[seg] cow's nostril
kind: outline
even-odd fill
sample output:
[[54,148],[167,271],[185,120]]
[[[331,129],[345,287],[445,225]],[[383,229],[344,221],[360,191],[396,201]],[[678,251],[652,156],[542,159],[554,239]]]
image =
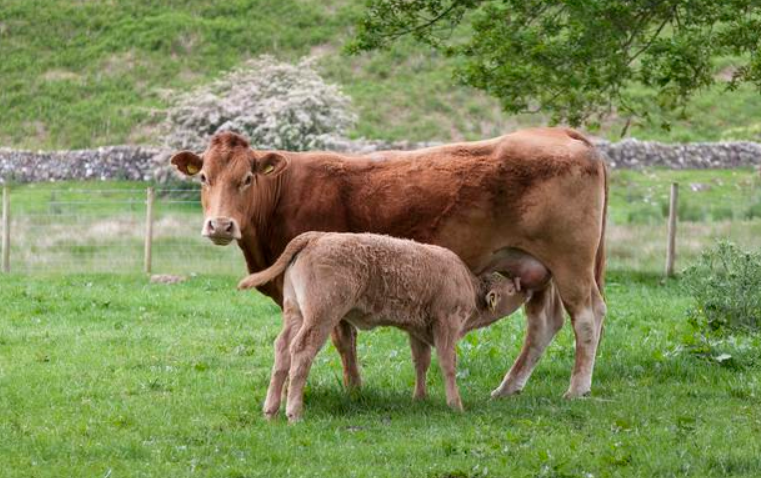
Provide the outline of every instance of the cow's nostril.
[[233,229],[233,224],[234,223],[230,222],[225,229],[226,232],[231,233],[232,233]]
[[208,224],[208,228],[209,232],[214,232],[215,228],[214,226],[214,222],[213,221],[209,221]]

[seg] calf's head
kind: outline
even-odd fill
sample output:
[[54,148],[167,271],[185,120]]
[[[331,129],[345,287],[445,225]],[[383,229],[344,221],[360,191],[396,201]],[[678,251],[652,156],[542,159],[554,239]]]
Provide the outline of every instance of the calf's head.
[[479,277],[481,284],[481,293],[483,297],[483,311],[495,317],[504,317],[511,314],[529,299],[529,293],[524,290],[520,290],[518,279],[506,277],[498,273],[488,273]]
[[215,135],[206,151],[200,155],[189,151],[183,151],[176,154],[171,158],[171,162],[180,172],[189,177],[197,177],[202,185],[201,198],[205,216],[202,231],[202,235],[218,245],[226,245],[235,240],[239,240],[255,228],[257,220],[265,218],[275,205],[278,186],[278,177],[287,169],[288,161],[282,154],[274,152],[256,152],[251,149],[247,140],[241,136],[234,133],[226,132]]

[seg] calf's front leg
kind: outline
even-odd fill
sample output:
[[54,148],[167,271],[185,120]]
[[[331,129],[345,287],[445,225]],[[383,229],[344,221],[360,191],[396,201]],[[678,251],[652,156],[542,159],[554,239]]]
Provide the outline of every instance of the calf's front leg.
[[359,389],[361,386],[361,379],[357,357],[356,344],[357,331],[353,325],[345,321],[341,321],[335,326],[331,332],[331,338],[334,345],[339,353],[342,361],[344,386],[349,389]]
[[[457,411],[463,411],[463,407],[461,399],[456,383],[456,336],[457,332],[446,327],[442,328],[437,327],[434,333],[435,335],[434,340],[440,367],[443,375],[448,406]],[[458,317],[457,319],[448,323],[461,323]]]
[[412,335],[409,335],[412,357],[416,373],[415,384],[413,399],[416,400],[424,399],[427,395],[426,388],[426,377],[431,361],[431,349],[430,345],[420,340]]

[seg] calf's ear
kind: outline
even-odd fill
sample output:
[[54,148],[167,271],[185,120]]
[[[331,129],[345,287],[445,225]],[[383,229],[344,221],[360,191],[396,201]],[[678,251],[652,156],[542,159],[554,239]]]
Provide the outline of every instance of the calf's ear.
[[494,311],[496,309],[498,300],[497,294],[495,291],[491,290],[486,294],[486,302],[490,310]]
[[187,176],[194,176],[202,169],[203,163],[203,159],[198,155],[189,151],[183,151],[175,154],[171,159],[171,163],[181,172]]
[[282,173],[288,166],[288,161],[282,154],[271,152],[265,154],[261,157],[256,159],[256,162],[254,167],[255,171],[254,172],[263,176],[270,177],[275,177]]

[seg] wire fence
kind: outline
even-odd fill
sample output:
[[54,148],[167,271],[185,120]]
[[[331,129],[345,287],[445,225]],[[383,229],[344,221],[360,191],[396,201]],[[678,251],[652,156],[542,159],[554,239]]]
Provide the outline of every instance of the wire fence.
[[150,223],[150,270],[157,273],[176,274],[210,273],[215,274],[244,274],[245,264],[238,248],[233,245],[225,248],[214,246],[200,235],[203,217],[200,201],[200,192],[196,189],[156,189],[153,194],[152,221],[146,221],[149,199],[147,188],[101,189],[55,189],[26,187],[10,194],[8,267],[11,271],[28,273],[139,272],[144,270],[146,257],[146,237]]
[[[56,273],[139,272],[144,270],[146,258],[146,235],[150,236],[150,271],[160,274],[245,274],[245,263],[238,246],[216,247],[200,235],[203,218],[199,189],[157,188],[153,195],[151,221],[146,220],[150,202],[146,188],[135,188],[133,182],[129,187],[108,189],[82,188],[52,188],[48,185],[31,185],[11,190],[7,202],[6,219],[2,221],[3,253],[3,266],[15,273]],[[719,240],[730,240],[747,249],[761,249],[761,181],[754,179],[744,183],[715,185],[682,183],[677,205],[676,256],[677,271],[689,264],[705,249]],[[611,200],[608,219],[607,246],[609,267],[613,269],[648,271],[662,271],[666,257],[670,183],[649,184],[613,182],[611,186]]]

